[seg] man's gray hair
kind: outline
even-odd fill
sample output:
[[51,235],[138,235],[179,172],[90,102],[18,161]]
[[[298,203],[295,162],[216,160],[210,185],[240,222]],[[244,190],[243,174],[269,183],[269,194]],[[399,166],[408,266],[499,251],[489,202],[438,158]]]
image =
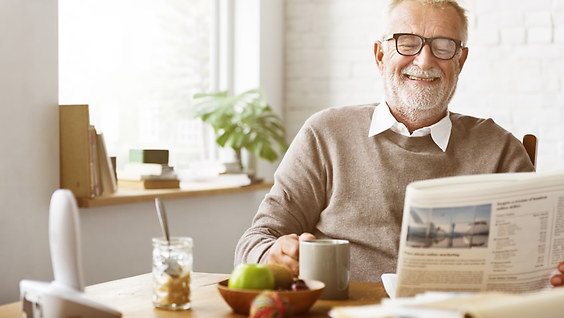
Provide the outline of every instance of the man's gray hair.
[[462,40],[465,44],[468,38],[468,19],[466,14],[466,10],[459,4],[457,0],[390,0],[389,4],[388,13],[388,17],[394,9],[401,3],[407,1],[415,1],[425,5],[429,5],[437,7],[441,7],[450,6],[455,9],[461,20],[462,24]]

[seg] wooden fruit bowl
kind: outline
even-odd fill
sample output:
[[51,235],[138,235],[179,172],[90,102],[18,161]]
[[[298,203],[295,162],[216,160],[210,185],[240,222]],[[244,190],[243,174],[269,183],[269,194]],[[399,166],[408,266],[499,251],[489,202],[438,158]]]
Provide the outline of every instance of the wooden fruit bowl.
[[[313,280],[305,280],[305,282],[309,288],[309,290],[290,291],[291,290],[277,291],[273,291],[279,294],[282,298],[286,298],[292,308],[295,315],[306,313],[320,296],[325,286],[324,282]],[[263,291],[259,290],[239,289],[228,288],[228,280],[225,280],[218,283],[217,287],[221,295],[228,305],[232,308],[235,313],[246,315],[249,314],[251,304],[255,297]]]

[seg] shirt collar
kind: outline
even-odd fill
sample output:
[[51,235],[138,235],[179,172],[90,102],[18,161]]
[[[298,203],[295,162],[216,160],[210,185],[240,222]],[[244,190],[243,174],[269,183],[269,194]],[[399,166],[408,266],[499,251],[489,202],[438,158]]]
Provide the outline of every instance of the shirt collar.
[[408,137],[416,137],[430,135],[435,144],[445,153],[450,137],[452,126],[448,110],[445,117],[433,125],[421,128],[416,130],[411,134],[404,124],[396,121],[396,120],[391,113],[385,101],[383,101],[378,105],[377,105],[373,114],[368,136],[371,137],[390,129],[395,132]]

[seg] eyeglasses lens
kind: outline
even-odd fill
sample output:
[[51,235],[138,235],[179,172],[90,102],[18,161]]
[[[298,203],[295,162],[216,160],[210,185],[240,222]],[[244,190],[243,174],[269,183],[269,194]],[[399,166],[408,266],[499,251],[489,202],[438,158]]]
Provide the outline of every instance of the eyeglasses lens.
[[[399,35],[396,40],[396,47],[399,53],[403,55],[410,56],[418,54],[422,48],[424,43],[424,39],[416,35]],[[457,47],[456,43],[453,40],[445,38],[433,38],[430,44],[433,55],[438,58],[447,60],[450,59],[455,55]]]
[[420,37],[408,35],[401,35],[397,38],[396,43],[397,49],[400,54],[407,55],[414,55],[418,53],[422,46],[423,41]]
[[431,46],[433,55],[434,55],[438,58],[443,59],[449,59],[453,57],[455,55],[456,51],[456,43],[450,39],[438,38],[434,39]]

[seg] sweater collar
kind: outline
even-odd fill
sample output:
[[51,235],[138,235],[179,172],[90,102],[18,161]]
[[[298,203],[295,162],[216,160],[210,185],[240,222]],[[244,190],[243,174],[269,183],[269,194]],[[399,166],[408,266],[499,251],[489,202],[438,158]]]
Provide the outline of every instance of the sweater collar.
[[421,128],[416,130],[411,134],[407,128],[403,123],[397,122],[391,113],[385,101],[383,101],[378,105],[376,106],[373,114],[368,136],[371,137],[390,129],[395,132],[408,137],[416,137],[425,136],[430,134],[432,139],[437,146],[445,153],[450,137],[452,125],[448,110],[445,117],[433,125]]

